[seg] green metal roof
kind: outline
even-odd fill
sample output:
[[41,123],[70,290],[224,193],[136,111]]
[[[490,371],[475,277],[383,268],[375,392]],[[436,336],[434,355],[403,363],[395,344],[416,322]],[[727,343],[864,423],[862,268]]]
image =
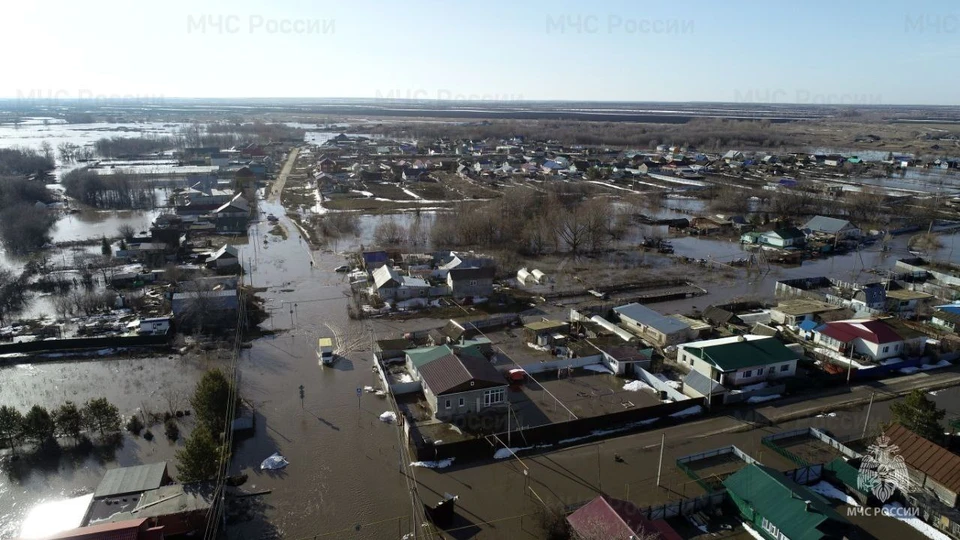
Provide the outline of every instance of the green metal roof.
[[441,346],[427,347],[405,350],[404,353],[409,357],[412,364],[417,368],[429,363],[446,355],[453,354],[453,350],[448,345],[439,345]]
[[849,525],[848,521],[833,509],[823,497],[798,484],[774,469],[751,464],[730,476],[724,481],[724,485],[731,495],[741,500],[761,517],[766,519],[779,528],[783,535],[793,540],[817,540],[833,536],[829,532]]
[[851,465],[842,457],[838,457],[823,466],[825,469],[833,472],[837,479],[847,487],[853,489],[862,494],[867,494],[858,487],[858,480],[859,470]]
[[735,371],[744,368],[787,362],[798,359],[798,355],[789,349],[775,338],[770,337],[766,339],[757,339],[746,341],[734,341],[730,343],[712,345],[704,348],[685,346],[684,349],[695,356],[714,365],[723,372]]

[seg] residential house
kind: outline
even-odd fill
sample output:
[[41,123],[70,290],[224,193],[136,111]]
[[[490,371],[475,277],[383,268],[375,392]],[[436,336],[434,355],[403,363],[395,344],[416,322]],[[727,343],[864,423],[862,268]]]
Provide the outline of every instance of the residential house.
[[621,326],[641,338],[658,347],[666,347],[684,342],[692,336],[691,326],[675,318],[663,315],[638,303],[632,303],[612,309],[619,317]]
[[250,216],[250,207],[248,202],[242,195],[238,193],[228,202],[224,204],[212,212],[212,216],[218,233],[232,233],[241,234],[246,232]]
[[384,265],[374,270],[372,274],[374,282],[373,290],[383,301],[400,301],[415,298],[426,298],[429,293],[429,285],[425,280],[399,274],[396,270],[389,266]]
[[733,224],[729,221],[712,216],[700,216],[692,218],[690,225],[691,227],[698,230],[700,234],[714,234],[732,228]]
[[179,538],[190,537],[206,529],[208,515],[214,504],[214,486],[210,483],[197,483],[195,484],[175,484],[144,491],[133,496],[111,498],[104,500],[95,500],[88,511],[87,520],[91,523],[127,523],[134,519],[147,519],[153,527],[162,531],[165,538]]
[[914,356],[921,352],[927,337],[899,323],[896,329],[891,325],[896,323],[892,320],[852,319],[829,322],[813,330],[814,342],[828,349],[845,354],[855,353],[876,362],[886,359],[905,355]]
[[960,457],[941,446],[920,436],[898,423],[894,423],[885,430],[884,435],[888,440],[888,444],[898,447],[898,455],[902,457],[907,467],[911,487],[916,490],[928,491],[944,504],[952,508],[957,507],[960,490]]
[[842,306],[804,298],[780,301],[776,307],[770,310],[771,318],[773,322],[790,326],[796,326],[805,321],[815,321],[823,314],[843,310]]
[[193,328],[200,330],[205,329],[218,329],[235,327],[237,323],[237,315],[239,308],[239,300],[238,291],[233,289],[210,291],[206,290],[178,292],[173,294],[171,302],[173,314],[180,329]]
[[850,303],[850,307],[856,311],[885,311],[887,302],[887,294],[885,286],[878,283],[862,285],[854,291]]
[[155,489],[171,483],[171,479],[168,472],[166,462],[155,463],[110,469],[103,476],[94,493],[94,499],[122,496],[141,493],[148,490]]
[[424,395],[436,418],[446,421],[467,415],[482,414],[500,414],[506,409],[507,397],[507,384],[503,375],[486,359],[482,355],[465,352],[457,354],[447,354],[421,366],[419,370]]
[[526,341],[541,346],[545,346],[558,344],[566,340],[569,323],[562,321],[545,320],[532,322],[524,325],[524,333]]
[[807,221],[801,228],[812,231],[812,233],[826,235],[842,240],[848,238],[859,238],[861,234],[861,230],[850,222],[846,220],[818,215]]
[[237,268],[240,264],[238,251],[236,246],[225,244],[210,255],[204,262],[208,268],[225,269]]
[[612,498],[606,495],[600,495],[595,498],[572,513],[566,518],[574,538],[597,539],[623,539],[642,538],[646,540],[679,540],[683,538],[664,520],[648,520],[642,510],[629,501]]
[[366,251],[361,253],[361,257],[363,261],[364,268],[369,272],[371,272],[382,266],[386,265],[389,260],[389,256],[387,252],[382,250],[377,251]]
[[760,244],[768,245],[774,247],[779,248],[798,247],[804,245],[805,236],[803,232],[794,227],[790,227],[764,232],[758,239]]
[[678,363],[689,365],[695,371],[707,378],[729,389],[775,379],[779,379],[794,376],[799,358],[798,354],[773,337],[748,334],[723,338],[686,343],[678,346],[677,359]]
[[493,291],[493,279],[495,275],[495,269],[491,267],[483,267],[479,268],[456,268],[450,269],[447,273],[447,285],[452,296],[456,298],[475,297],[489,297]]
[[920,291],[905,289],[885,290],[887,311],[906,317],[912,317],[920,310],[928,306],[933,297],[931,294]]
[[320,171],[324,173],[332,173],[337,172],[338,168],[337,162],[327,157],[323,157],[318,163],[317,165]]
[[944,305],[935,306],[931,320],[931,324],[935,325],[953,332],[956,332],[960,323],[960,304],[948,304]]
[[756,464],[749,464],[722,481],[728,495],[736,506],[743,519],[766,538],[772,540],[818,540],[847,538],[853,527],[849,521],[840,515],[824,497],[797,483],[775,469]]

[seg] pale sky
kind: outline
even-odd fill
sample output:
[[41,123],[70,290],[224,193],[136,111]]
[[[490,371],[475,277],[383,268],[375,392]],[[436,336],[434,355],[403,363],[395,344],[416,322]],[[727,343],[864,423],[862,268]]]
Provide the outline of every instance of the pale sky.
[[4,51],[0,98],[137,96],[142,98],[209,97],[328,97],[442,99],[749,102],[887,104],[959,104],[960,3],[953,1],[697,1],[419,1],[391,2],[335,1],[169,1],[153,3],[122,1],[6,1],[0,7],[0,50]]

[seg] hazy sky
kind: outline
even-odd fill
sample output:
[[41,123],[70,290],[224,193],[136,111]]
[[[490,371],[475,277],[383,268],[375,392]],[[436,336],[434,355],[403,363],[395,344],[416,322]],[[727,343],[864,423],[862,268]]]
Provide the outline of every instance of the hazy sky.
[[134,96],[147,100],[165,97],[393,97],[423,99],[490,99],[660,101],[741,101],[795,103],[960,104],[960,4],[956,1],[695,1],[425,1],[383,2],[345,1],[166,1],[162,2],[6,0],[0,8],[3,75],[0,79],[0,98]]

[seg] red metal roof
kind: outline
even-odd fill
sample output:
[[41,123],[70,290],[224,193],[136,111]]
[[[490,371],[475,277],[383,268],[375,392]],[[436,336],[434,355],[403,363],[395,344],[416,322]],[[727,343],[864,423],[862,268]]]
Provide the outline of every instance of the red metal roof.
[[147,519],[144,518],[78,528],[62,532],[48,538],[48,540],[145,540],[162,539],[162,533],[156,530],[148,531]]
[[879,320],[849,320],[843,321],[827,322],[821,333],[844,343],[852,341],[858,337],[865,341],[876,344],[882,344],[903,341],[902,337],[888,325],[884,322]]
[[681,536],[675,531],[663,520],[652,521],[646,518],[640,509],[628,501],[611,498],[605,495],[600,495],[567,517],[568,522],[574,531],[579,533],[585,537],[596,538],[629,538],[633,535],[644,533],[655,536],[653,538],[664,540],[682,540]]

